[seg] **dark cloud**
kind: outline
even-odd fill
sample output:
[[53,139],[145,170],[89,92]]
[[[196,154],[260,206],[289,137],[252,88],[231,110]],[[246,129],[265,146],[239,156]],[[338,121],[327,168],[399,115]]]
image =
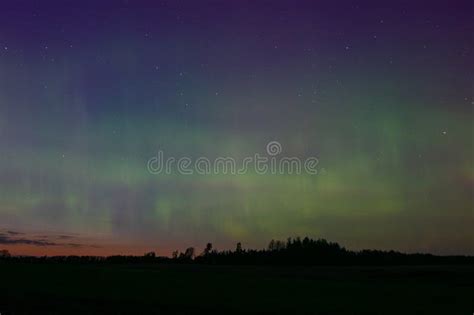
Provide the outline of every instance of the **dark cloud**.
[[59,244],[42,239],[34,239],[20,238],[16,238],[4,235],[0,235],[0,244],[23,244],[37,246],[52,246],[61,245]]
[[20,232],[9,230],[8,230],[7,233],[11,235],[20,235],[25,234]]
[[65,234],[56,236],[57,235],[53,235],[31,236],[27,237],[25,233],[14,231],[9,230],[7,231],[0,232],[0,244],[9,245],[23,244],[28,245],[45,247],[46,246],[63,246],[77,248],[86,246],[91,247],[97,247],[94,245],[88,245],[82,244],[75,242],[63,243],[55,241],[49,239],[64,240],[70,240],[76,238],[76,236],[68,235]]

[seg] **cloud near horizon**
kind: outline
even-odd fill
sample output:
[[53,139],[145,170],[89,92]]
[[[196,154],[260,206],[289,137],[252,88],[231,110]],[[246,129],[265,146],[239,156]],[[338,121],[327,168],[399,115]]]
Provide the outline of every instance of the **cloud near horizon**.
[[73,239],[77,239],[77,236],[67,235],[61,235],[57,236],[51,235],[43,235],[40,237],[33,235],[28,235],[22,232],[8,230],[3,232],[0,231],[0,244],[7,245],[15,245],[19,244],[44,247],[47,246],[59,246],[72,247],[76,248],[81,247],[95,246],[97,245],[82,244],[78,242],[69,242],[65,243],[56,241],[58,239],[67,240]]

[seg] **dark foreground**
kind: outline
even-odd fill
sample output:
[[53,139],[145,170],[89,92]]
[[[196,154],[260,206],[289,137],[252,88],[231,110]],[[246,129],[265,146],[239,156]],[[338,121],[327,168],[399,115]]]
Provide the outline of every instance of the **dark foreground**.
[[236,313],[335,314],[474,314],[474,266],[348,267],[274,267],[187,265],[168,265],[60,264],[42,263],[0,263],[0,315],[13,314],[175,314],[216,313],[223,314]]

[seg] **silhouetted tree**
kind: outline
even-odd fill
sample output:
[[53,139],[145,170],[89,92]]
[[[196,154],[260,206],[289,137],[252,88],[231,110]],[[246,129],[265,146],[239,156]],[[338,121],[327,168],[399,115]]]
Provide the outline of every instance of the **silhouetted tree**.
[[269,243],[267,248],[268,248],[269,251],[271,251],[275,250],[275,242],[273,238]]
[[192,260],[194,257],[195,251],[193,247],[189,247],[189,249],[188,247],[182,257],[183,258],[187,260]]
[[235,252],[239,254],[242,253],[242,246],[240,242],[239,241],[236,245],[236,248]]
[[276,241],[275,245],[277,250],[282,250],[286,248],[285,243],[283,241],[277,240],[279,241]]
[[207,256],[211,253],[212,249],[212,243],[207,243],[207,244],[204,250],[203,255],[206,256]]
[[284,242],[279,240],[274,240],[272,239],[269,244],[268,246],[268,250],[271,251],[279,251],[286,248],[286,246]]

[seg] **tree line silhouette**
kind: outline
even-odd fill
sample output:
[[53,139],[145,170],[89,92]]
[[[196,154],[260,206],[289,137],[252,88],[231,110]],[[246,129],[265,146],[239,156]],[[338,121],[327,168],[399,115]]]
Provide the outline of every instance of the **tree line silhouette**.
[[28,256],[13,256],[6,250],[0,250],[0,261],[45,262],[76,263],[163,263],[196,264],[243,265],[413,265],[446,264],[474,264],[474,256],[439,256],[421,253],[410,254],[393,251],[371,250],[351,251],[334,242],[330,242],[324,239],[297,238],[289,238],[285,241],[277,240],[271,240],[266,249],[257,250],[253,249],[243,249],[242,244],[237,242],[235,249],[219,251],[213,248],[212,243],[208,243],[200,254],[196,254],[195,248],[189,247],[184,252],[174,251],[171,257],[157,256],[154,251],[146,253],[142,256],[127,256],[121,255],[102,257],[104,256],[44,256],[40,257]]

